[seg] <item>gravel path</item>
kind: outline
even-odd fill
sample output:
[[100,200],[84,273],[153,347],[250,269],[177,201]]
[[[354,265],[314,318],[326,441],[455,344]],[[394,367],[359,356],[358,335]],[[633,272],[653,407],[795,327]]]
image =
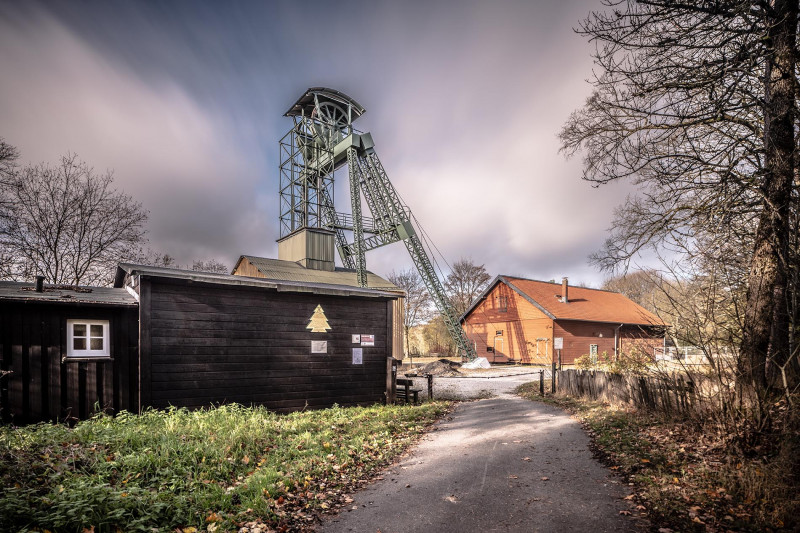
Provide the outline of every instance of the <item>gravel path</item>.
[[[434,377],[434,399],[454,399],[459,400],[478,399],[492,397],[513,397],[513,390],[519,385],[532,381],[538,380],[538,373],[534,373],[497,377],[485,377],[481,375],[474,375],[466,377]],[[422,390],[427,394],[427,384]]]
[[637,531],[633,521],[619,512],[628,510],[625,487],[591,456],[587,436],[578,423],[565,412],[551,406],[514,397],[511,392],[518,384],[531,379],[529,375],[498,378],[436,378],[434,397],[445,391],[462,396],[493,394],[494,398],[460,404],[449,417],[439,423],[410,454],[383,474],[382,478],[356,494],[352,506],[323,523],[319,530],[329,533],[358,532],[445,532],[484,531],[528,532],[535,531]]
[[[483,371],[477,371],[457,377],[439,376],[434,376],[433,386],[435,399],[467,400],[494,397],[515,397],[512,393],[517,386],[532,381],[539,381],[539,371],[526,368],[502,368]],[[427,399],[427,380],[423,377],[412,377],[415,389],[421,389],[420,399]],[[549,371],[546,372],[545,379],[549,379]],[[398,377],[406,377],[402,375]]]

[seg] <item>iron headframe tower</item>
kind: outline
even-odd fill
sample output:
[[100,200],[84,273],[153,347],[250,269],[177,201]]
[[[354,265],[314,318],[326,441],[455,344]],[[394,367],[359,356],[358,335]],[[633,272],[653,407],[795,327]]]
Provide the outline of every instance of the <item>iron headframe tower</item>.
[[[412,221],[412,213],[398,195],[377,155],[371,134],[359,132],[353,128],[353,122],[365,113],[365,109],[349,96],[330,88],[316,87],[308,90],[284,115],[294,120],[293,128],[280,140],[280,233],[279,246],[302,248],[301,257],[311,247],[321,248],[325,257],[325,246],[316,244],[324,238],[334,241],[343,265],[355,271],[360,286],[367,287],[365,254],[370,250],[399,241],[404,243],[462,356],[473,360],[475,352],[460,326],[459,319],[446,295],[441,281]],[[346,165],[349,179],[351,214],[337,212],[334,203],[334,173]],[[328,268],[333,268],[333,258],[303,259]],[[371,215],[362,214],[362,197]]]

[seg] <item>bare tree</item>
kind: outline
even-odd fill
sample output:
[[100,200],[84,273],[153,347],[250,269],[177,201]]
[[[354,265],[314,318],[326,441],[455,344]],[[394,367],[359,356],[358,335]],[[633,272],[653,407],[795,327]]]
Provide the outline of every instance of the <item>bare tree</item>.
[[230,273],[230,269],[225,264],[213,259],[205,261],[201,260],[196,260],[192,261],[191,266],[184,266],[177,262],[176,258],[168,253],[149,249],[135,256],[131,256],[129,260],[137,264],[145,265],[164,268],[181,269],[194,270],[192,271],[226,274]]
[[404,333],[406,353],[410,353],[411,349],[410,336],[411,329],[430,319],[433,313],[432,299],[421,277],[415,269],[409,269],[407,270],[402,270],[398,273],[392,271],[388,276],[388,280],[398,287],[402,288],[406,293],[404,301]]
[[450,273],[445,280],[445,289],[458,316],[463,315],[473,301],[486,287],[491,279],[484,266],[485,265],[477,265],[470,259],[463,258],[454,263]]
[[191,270],[204,272],[224,274],[230,274],[230,269],[226,265],[214,259],[211,259],[207,261],[202,261],[198,260],[194,261],[192,265]]
[[657,310],[656,299],[661,277],[659,273],[653,269],[645,269],[643,270],[635,270],[611,276],[604,280],[601,287],[602,289],[621,293],[636,303],[648,310],[655,313]]
[[150,251],[140,263],[146,265],[169,268],[180,268],[180,265],[176,262],[175,258],[167,253],[159,253]]
[[26,166],[20,170],[12,169],[0,185],[2,204],[0,211],[0,252],[4,260],[0,266],[0,276],[12,279],[29,279],[34,275],[44,275],[48,282],[59,284],[107,284],[111,280],[118,261],[135,254],[144,241],[147,212],[129,196],[113,189],[111,171],[99,176],[73,153],[62,158],[58,165],[52,166],[44,164]]
[[790,345],[790,306],[798,287],[791,285],[791,266],[797,262],[797,236],[790,225],[798,210],[795,150],[797,81],[795,73],[798,0],[749,1],[727,0],[716,2],[654,0],[636,1],[607,1],[608,12],[592,13],[578,31],[596,43],[594,91],[583,107],[572,115],[561,132],[562,148],[568,155],[584,151],[584,179],[600,184],[628,177],[640,186],[640,192],[618,210],[609,240],[593,260],[607,269],[626,264],[646,247],[693,242],[696,253],[703,242],[721,243],[728,239],[745,246],[744,263],[747,267],[747,293],[744,305],[740,363],[741,383],[749,383],[756,391],[764,391],[769,378],[774,384],[779,374],[795,385],[800,377],[796,347]]
[[[10,186],[10,181],[17,167],[17,161],[19,157],[19,152],[17,148],[5,142],[4,138],[0,138],[0,190],[5,187]],[[6,269],[2,265],[10,265],[14,260],[13,255],[2,247],[0,247],[0,276],[3,276]],[[0,217],[9,207],[8,201],[4,195],[0,194]]]
[[19,157],[19,152],[17,148],[5,142],[5,140],[0,136],[0,183],[7,183],[7,181],[13,173],[17,166],[16,162]]

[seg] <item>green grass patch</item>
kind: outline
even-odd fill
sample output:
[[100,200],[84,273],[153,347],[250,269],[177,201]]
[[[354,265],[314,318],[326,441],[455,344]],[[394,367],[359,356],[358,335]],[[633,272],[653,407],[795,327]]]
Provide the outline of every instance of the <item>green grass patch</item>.
[[780,401],[775,408],[786,412],[781,426],[763,440],[769,443],[745,449],[737,441],[736,431],[725,430],[703,420],[672,419],[583,399],[539,394],[538,382],[519,386],[516,393],[528,399],[549,403],[570,411],[583,423],[599,456],[633,485],[635,502],[638,510],[658,527],[676,531],[800,531],[800,503],[797,490],[800,467],[800,437],[797,431],[799,417]]
[[80,531],[94,528],[93,532],[233,530],[247,523],[294,530],[314,521],[316,514],[340,505],[346,491],[366,482],[371,473],[401,453],[427,426],[449,409],[447,402],[432,402],[414,406],[376,406],[364,408],[338,408],[281,415],[263,409],[228,405],[194,412],[183,409],[97,417],[74,426],[42,424],[20,428],[0,427],[0,531]]

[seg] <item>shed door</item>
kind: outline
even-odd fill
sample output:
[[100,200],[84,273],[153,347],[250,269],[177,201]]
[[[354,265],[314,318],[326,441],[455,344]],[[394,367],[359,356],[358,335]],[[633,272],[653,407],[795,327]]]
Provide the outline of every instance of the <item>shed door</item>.
[[505,357],[504,344],[504,340],[502,336],[496,336],[494,339],[494,352],[493,359],[499,357]]

